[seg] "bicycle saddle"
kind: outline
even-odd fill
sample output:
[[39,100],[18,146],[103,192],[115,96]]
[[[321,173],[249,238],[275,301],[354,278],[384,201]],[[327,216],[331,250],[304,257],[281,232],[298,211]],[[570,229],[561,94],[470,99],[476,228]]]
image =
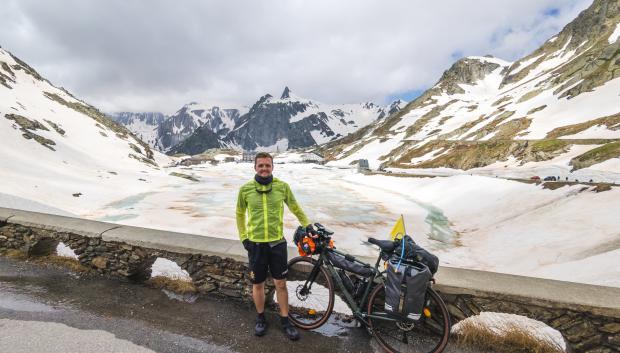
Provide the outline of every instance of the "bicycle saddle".
[[380,240],[373,238],[368,238],[368,242],[372,244],[376,245],[380,247],[382,251],[387,252],[391,252],[395,249],[396,245],[394,241],[388,240]]

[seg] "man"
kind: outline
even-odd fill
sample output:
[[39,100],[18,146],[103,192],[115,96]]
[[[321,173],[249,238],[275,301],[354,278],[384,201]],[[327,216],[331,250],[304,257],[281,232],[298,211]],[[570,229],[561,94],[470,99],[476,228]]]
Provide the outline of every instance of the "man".
[[[283,237],[283,206],[285,202],[289,209],[306,228],[308,232],[315,233],[310,222],[296,201],[288,184],[272,176],[273,158],[269,153],[261,152],[256,154],[254,168],[256,172],[254,179],[243,185],[239,191],[236,210],[236,218],[239,235],[244,247],[248,252],[250,275],[253,283],[252,292],[253,299],[257,312],[255,331],[255,336],[262,336],[266,333],[267,325],[264,314],[265,298],[264,283],[266,279],[268,269],[273,279],[276,289],[277,300],[280,310],[280,318],[284,332],[289,339],[294,340],[299,339],[299,334],[295,327],[288,321],[288,294],[286,285],[287,263],[287,248],[286,241]],[[248,217],[246,225],[246,210]]]

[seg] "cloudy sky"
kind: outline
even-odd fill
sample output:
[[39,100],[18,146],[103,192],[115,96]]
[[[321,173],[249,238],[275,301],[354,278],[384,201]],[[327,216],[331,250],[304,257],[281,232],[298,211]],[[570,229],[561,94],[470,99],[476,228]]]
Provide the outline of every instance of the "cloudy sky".
[[491,54],[512,62],[534,50],[591,4],[592,0],[400,0],[341,0],[182,1],[94,0],[2,0],[0,11],[0,45],[31,65],[56,85],[65,87],[76,96],[106,111],[161,111],[171,114],[187,102],[194,101],[227,107],[251,104],[267,92],[278,96],[287,84],[297,95],[330,103],[352,103],[372,100],[383,105],[394,98],[402,97],[408,100],[434,84],[444,70],[462,56]]

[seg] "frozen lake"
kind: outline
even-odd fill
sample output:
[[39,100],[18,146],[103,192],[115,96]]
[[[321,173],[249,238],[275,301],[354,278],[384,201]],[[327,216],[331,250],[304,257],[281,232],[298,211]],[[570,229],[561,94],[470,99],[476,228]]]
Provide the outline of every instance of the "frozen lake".
[[[365,242],[368,237],[387,238],[392,226],[401,213],[405,216],[408,231],[420,236],[430,233],[430,226],[424,221],[428,214],[428,207],[401,193],[377,189],[347,178],[357,174],[355,170],[347,169],[327,168],[314,165],[288,164],[277,164],[274,173],[276,177],[289,183],[298,201],[312,222],[319,222],[336,232],[335,237],[338,247],[362,255],[375,256],[376,250]],[[251,164],[224,163],[217,166],[199,166],[192,168],[175,169],[178,173],[191,174],[201,180],[197,183],[176,184],[162,187],[158,190],[134,195],[109,203],[104,207],[85,216],[97,220],[234,239],[238,238],[235,220],[235,208],[238,188],[253,177],[254,172]],[[298,224],[293,215],[285,212],[285,236],[290,240]],[[435,246],[442,247],[450,246],[453,240],[444,238],[444,242],[436,242]]]
[[[598,193],[582,185],[565,186],[556,190],[543,189],[540,185],[522,183],[491,177],[463,175],[433,178],[401,178],[392,176],[362,175],[351,169],[340,169],[308,164],[276,164],[273,175],[289,183],[296,197],[311,220],[322,224],[335,231],[336,246],[343,250],[366,256],[376,256],[376,249],[365,242],[369,236],[387,239],[389,231],[400,214],[404,215],[407,231],[418,242],[439,256],[443,264],[464,267],[606,285],[620,286],[620,266],[617,261],[619,255],[620,221],[616,211],[620,208],[620,189]],[[180,172],[200,179],[198,183],[176,178],[166,183],[160,176],[154,188],[110,202],[81,215],[87,218],[145,227],[234,239],[238,238],[235,221],[235,206],[238,188],[254,176],[253,164],[239,163],[222,163],[216,166],[204,165],[188,168],[169,168],[166,172]],[[285,212],[285,235],[290,241],[298,222],[290,212]]]

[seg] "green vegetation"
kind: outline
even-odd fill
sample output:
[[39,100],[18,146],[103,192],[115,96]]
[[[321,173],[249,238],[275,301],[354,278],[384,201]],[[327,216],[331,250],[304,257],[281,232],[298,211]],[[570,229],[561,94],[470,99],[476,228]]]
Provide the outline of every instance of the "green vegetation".
[[569,164],[573,167],[573,171],[574,170],[585,168],[602,162],[612,158],[616,158],[620,157],[620,141],[614,141],[598,147],[584,153],[572,159]]
[[186,179],[192,181],[199,182],[200,180],[192,176],[181,173],[175,172],[171,172],[169,175],[178,177]]
[[409,137],[420,131],[430,120],[440,115],[442,111],[452,104],[458,101],[454,99],[443,105],[439,105],[434,107],[427,113],[415,121],[415,123],[410,126],[406,129],[406,133],[405,138]]
[[44,80],[34,69],[24,62],[18,58],[11,54],[10,54],[13,59],[18,63],[16,64],[11,67],[15,70],[24,70],[24,72],[32,76],[37,80],[43,81]]
[[6,119],[15,121],[15,123],[19,125],[23,130],[39,130],[37,129],[48,131],[50,130],[42,124],[36,120],[31,120],[23,116],[15,114],[6,114],[5,117]]
[[130,148],[132,149],[139,154],[142,154],[142,150],[139,147],[132,143],[129,143]]
[[66,131],[61,128],[55,123],[49,120],[45,119],[43,120],[50,125],[57,133],[64,136],[65,132]]
[[555,129],[549,132],[546,137],[549,138],[557,138],[563,136],[573,135],[578,133],[584,131],[593,126],[601,125],[605,125],[608,129],[616,130],[620,129],[620,113],[618,114],[612,115],[576,124],[564,126]]
[[36,120],[31,120],[23,116],[15,114],[6,114],[5,118],[13,121],[20,126],[20,131],[22,131],[22,136],[26,139],[33,139],[40,144],[45,147],[55,152],[55,150],[52,146],[56,143],[52,140],[41,136],[31,131],[42,130],[49,131],[49,129],[45,126]]
[[531,149],[533,153],[542,152],[553,152],[564,149],[569,143],[563,140],[558,140],[552,139],[554,140],[542,140],[536,141],[531,144]]
[[544,105],[534,108],[527,112],[527,115],[530,115],[542,110],[546,108],[547,106],[548,105]]
[[533,98],[538,95],[542,92],[542,89],[538,89],[536,90],[530,91],[525,94],[521,97],[519,99],[517,102],[517,103],[521,103]]
[[492,102],[492,106],[497,106],[512,99],[512,97],[510,96],[504,96],[502,97],[493,103]]

